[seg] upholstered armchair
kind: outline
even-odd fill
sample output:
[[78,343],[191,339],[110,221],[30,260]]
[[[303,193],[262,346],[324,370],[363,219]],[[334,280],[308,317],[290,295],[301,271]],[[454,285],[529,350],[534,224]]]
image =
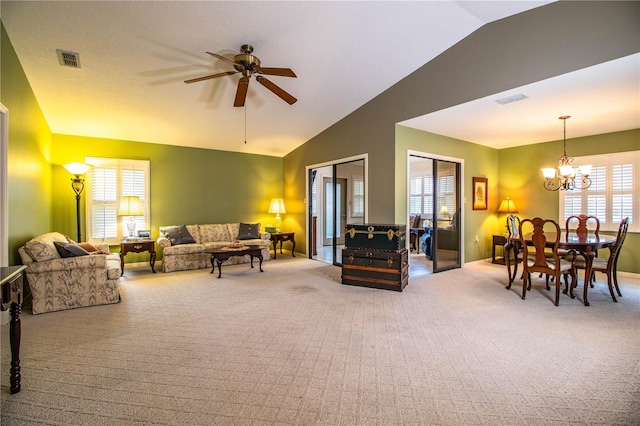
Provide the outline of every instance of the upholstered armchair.
[[33,314],[90,306],[116,303],[120,302],[119,283],[121,273],[119,256],[115,254],[108,254],[108,245],[98,246],[95,254],[90,254],[76,244],[70,243],[63,234],[52,232],[37,237],[29,241],[19,248],[20,257],[26,268],[26,278],[32,294],[32,310]]

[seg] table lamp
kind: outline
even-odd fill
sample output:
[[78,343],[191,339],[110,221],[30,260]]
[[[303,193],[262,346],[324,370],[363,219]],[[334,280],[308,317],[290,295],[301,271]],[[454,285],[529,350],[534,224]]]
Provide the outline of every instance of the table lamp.
[[281,224],[282,220],[281,219],[280,214],[285,214],[286,212],[283,198],[272,198],[270,206],[269,213],[276,214],[276,231],[281,233]]
[[140,199],[138,196],[124,196],[121,198],[120,205],[118,211],[118,216],[129,216],[129,223],[128,221],[127,226],[129,233],[129,238],[134,237],[134,235],[136,224],[133,216],[141,216],[144,214],[142,210]]

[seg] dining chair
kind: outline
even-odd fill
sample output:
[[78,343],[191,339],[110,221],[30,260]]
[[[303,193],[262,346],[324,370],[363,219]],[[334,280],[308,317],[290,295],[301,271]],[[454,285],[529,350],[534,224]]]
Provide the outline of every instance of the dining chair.
[[[507,225],[507,232],[509,238],[519,238],[520,217],[513,215],[508,215],[506,219]],[[509,286],[506,288],[509,289],[511,284],[515,278],[518,263],[522,263],[523,255],[521,251],[517,251],[517,254],[508,262],[506,262],[509,278]],[[510,261],[513,260],[514,264],[513,273],[511,270]],[[506,245],[505,246],[505,255],[511,256],[507,254]]]
[[[531,219],[522,219],[518,230],[523,252],[523,286],[522,299],[525,299],[527,290],[531,290],[531,273],[540,273],[555,277],[555,284],[556,288],[554,305],[558,306],[559,301],[561,276],[565,276],[565,282],[568,276],[572,277],[571,286],[576,286],[576,274],[572,263],[559,257],[558,250],[561,232],[558,223],[551,219],[544,219],[538,217]],[[548,282],[546,288],[549,289]]]
[[[595,257],[592,266],[592,273],[599,272],[606,274],[608,287],[613,301],[618,302],[613,291],[614,285],[618,296],[622,297],[622,295],[619,289],[617,278],[617,261],[628,230],[629,219],[628,217],[623,219],[620,223],[617,235],[616,241],[609,249],[609,255],[607,259]],[[573,263],[576,269],[585,269],[585,261],[581,256],[577,256]]]
[[565,225],[565,229],[566,233],[572,232],[574,222],[577,223],[575,230],[576,235],[581,236],[587,236],[589,233],[590,224],[593,223],[595,228],[592,233],[596,235],[599,235],[600,224],[599,220],[596,216],[583,214],[569,216],[566,220]]
[[[567,234],[574,232],[578,237],[586,238],[591,233],[595,235],[599,235],[600,223],[597,216],[584,214],[580,214],[578,215],[573,215],[568,217],[565,222],[565,230]],[[568,251],[562,249],[560,252],[561,257],[567,258],[567,260],[571,260],[568,256]],[[590,281],[590,286],[593,288],[595,280],[595,273],[592,273]],[[597,258],[597,250],[595,254]]]

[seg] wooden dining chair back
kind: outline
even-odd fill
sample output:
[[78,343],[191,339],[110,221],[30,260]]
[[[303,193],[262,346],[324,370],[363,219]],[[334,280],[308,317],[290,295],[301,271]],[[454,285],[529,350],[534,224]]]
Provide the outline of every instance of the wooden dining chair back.
[[510,215],[506,217],[507,224],[507,228],[508,236],[512,238],[518,238],[519,235],[520,219],[518,216],[514,215]]
[[561,232],[558,223],[551,219],[544,219],[537,217],[533,219],[523,219],[520,224],[519,231],[520,240],[523,250],[523,284],[522,299],[525,299],[527,290],[531,290],[531,273],[539,273],[554,277],[556,288],[554,305],[558,307],[561,281],[560,276],[572,276],[571,286],[575,285],[575,272],[572,263],[561,258],[558,252]]
[[599,220],[596,216],[583,214],[569,216],[566,220],[565,225],[565,230],[567,233],[574,232],[573,229],[575,229],[575,234],[581,237],[586,237],[589,233],[597,235],[599,234],[600,224]]
[[[622,296],[618,285],[617,274],[617,263],[622,246],[626,238],[629,222],[629,217],[622,219],[618,229],[616,241],[609,249],[610,253],[608,258],[604,259],[596,257],[593,261],[592,268],[593,273],[600,272],[605,274],[607,278],[607,282],[612,300],[617,303],[617,300],[613,290],[614,286],[618,296]],[[585,269],[585,260],[580,256],[575,259],[574,263],[575,269]]]

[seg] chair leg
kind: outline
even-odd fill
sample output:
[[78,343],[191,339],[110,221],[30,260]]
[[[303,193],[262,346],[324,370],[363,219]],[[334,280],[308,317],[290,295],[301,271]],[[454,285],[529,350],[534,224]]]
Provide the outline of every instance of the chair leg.
[[525,301],[526,295],[528,280],[530,280],[530,274],[526,273],[523,273],[523,289],[521,299]]
[[555,301],[554,305],[557,306],[558,306],[559,302],[560,290],[561,282],[560,275],[558,275],[555,280]]
[[622,297],[622,295],[620,291],[618,286],[617,273],[617,264],[612,271],[613,281],[615,288],[618,294],[618,296]]
[[612,274],[610,270],[607,274],[607,282],[612,300],[617,303],[617,300],[614,294],[612,281]]

